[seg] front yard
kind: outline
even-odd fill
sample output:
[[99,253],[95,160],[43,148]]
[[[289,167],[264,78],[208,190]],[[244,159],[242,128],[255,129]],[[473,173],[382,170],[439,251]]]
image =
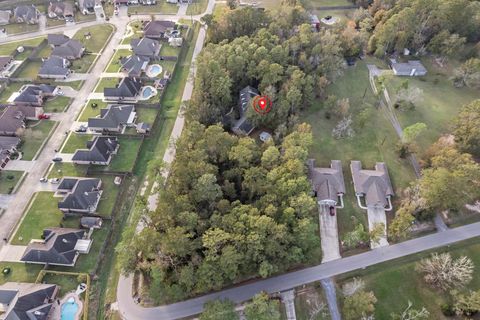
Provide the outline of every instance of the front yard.
[[37,24],[32,25],[24,23],[16,23],[12,24],[9,24],[1,27],[5,28],[8,35],[12,35],[22,33],[35,32],[39,30],[39,25]]
[[208,3],[208,0],[195,0],[191,3],[193,4],[189,4],[187,10],[186,14],[189,15],[196,15],[204,13],[206,11]]
[[[103,25],[98,25],[87,27],[81,29],[72,37],[81,42],[85,46],[86,50],[92,53],[99,53],[103,48],[106,44],[111,34],[113,33],[114,29],[113,25],[109,24],[101,24]],[[85,36],[88,32],[92,35],[89,39]]]
[[94,92],[103,93],[105,87],[106,88],[116,88],[119,83],[119,81],[122,79],[118,78],[100,78],[100,79]]
[[114,73],[119,71],[121,67],[120,60],[122,57],[126,57],[132,55],[132,51],[128,49],[117,49],[110,63],[105,71],[105,72]]
[[[87,121],[90,117],[95,117],[99,115],[100,113],[100,109],[107,107],[107,103],[102,101],[103,100],[89,100],[87,104],[84,108],[80,116],[77,120],[77,121],[81,121],[83,122]],[[92,107],[92,103],[97,105],[96,107]]]
[[69,135],[69,136],[61,150],[62,153],[73,153],[78,149],[85,149],[87,141],[91,140],[94,136],[85,134],[80,134],[73,132]]
[[[19,91],[22,86],[26,84],[27,83],[16,82],[12,82],[1,92],[0,97],[0,103],[1,103],[5,104],[13,93]],[[5,86],[7,84],[1,84],[1,86]]]
[[56,122],[49,120],[42,120],[38,121],[28,121],[27,128],[24,132],[21,137],[23,142],[21,146],[19,151],[23,152],[22,153],[22,160],[32,160],[38,151],[42,146],[45,140],[48,139],[50,133]]
[[48,176],[49,179],[53,178],[72,177],[84,177],[86,174],[87,166],[85,165],[76,165],[72,163],[54,163],[50,172]]
[[24,173],[23,171],[13,171],[3,170],[1,171],[0,172],[0,194],[10,194],[19,182],[21,178]]
[[1,274],[0,279],[0,285],[1,285],[7,282],[23,282],[34,283],[39,273],[43,268],[43,265],[37,265],[20,263],[12,262],[0,262],[0,271],[7,267],[11,269],[10,273],[6,275]]
[[57,96],[45,102],[44,107],[43,105],[44,112],[49,113],[63,112],[69,105],[71,101],[69,97],[61,96]]

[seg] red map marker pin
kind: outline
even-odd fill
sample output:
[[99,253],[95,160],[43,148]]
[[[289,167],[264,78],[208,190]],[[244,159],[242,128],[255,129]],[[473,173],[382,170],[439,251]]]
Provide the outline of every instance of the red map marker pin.
[[264,114],[268,113],[271,109],[272,105],[272,103],[269,97],[267,96],[258,96],[253,100],[253,104],[252,104],[255,111],[260,114]]

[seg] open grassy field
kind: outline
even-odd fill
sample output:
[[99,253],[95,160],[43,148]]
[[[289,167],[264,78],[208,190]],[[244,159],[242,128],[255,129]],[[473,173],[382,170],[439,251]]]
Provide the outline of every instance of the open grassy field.
[[28,127],[23,134],[22,139],[23,143],[20,149],[22,153],[22,160],[32,160],[35,155],[42,145],[44,141],[48,138],[50,132],[54,126],[56,122],[49,120],[39,120],[41,121],[29,122]]
[[120,78],[100,78],[100,79],[95,89],[95,92],[102,93],[104,90],[104,88],[115,88],[119,84]]
[[[91,117],[95,117],[100,114],[100,109],[107,107],[107,103],[102,101],[103,100],[89,100],[87,104],[84,108],[77,121],[86,121]],[[98,107],[92,107],[92,103],[93,104],[96,103]]]
[[21,178],[24,173],[23,171],[13,171],[4,170],[0,171],[0,194],[10,194],[11,192],[19,182]]
[[20,46],[31,46],[35,47],[39,45],[46,37],[41,37],[33,38],[28,40],[24,40],[20,41],[10,42],[0,45],[0,55],[9,55]]
[[121,66],[120,59],[124,57],[130,56],[133,52],[128,49],[119,49],[117,50],[116,50],[114,55],[106,69],[105,72],[117,72],[120,70]]
[[44,104],[43,108],[46,113],[51,113],[62,112],[68,107],[70,103],[70,99],[69,97],[61,96],[57,96],[50,100],[49,100]]
[[[331,119],[327,119],[322,102],[318,101],[309,109],[304,111],[300,121],[309,123],[312,127],[314,142],[310,156],[316,160],[318,166],[330,166],[330,160],[342,160],[346,189],[345,208],[338,210],[338,221],[340,237],[347,232],[352,230],[355,225],[355,221],[366,223],[366,211],[359,208],[357,204],[350,172],[350,160],[361,160],[364,168],[373,168],[376,162],[386,162],[393,185],[397,194],[415,178],[413,171],[408,162],[399,158],[396,151],[396,144],[398,139],[390,123],[381,111],[376,108],[376,98],[371,91],[368,80],[368,72],[364,61],[359,61],[356,66],[347,68],[344,75],[340,77],[326,89],[329,95],[334,95],[338,98],[349,98],[350,104],[350,112],[352,116],[355,133],[354,137],[337,140],[332,137],[332,131],[339,120],[332,114]],[[367,115],[362,127],[359,114]]]
[[93,136],[91,135],[84,134],[80,134],[73,132],[69,135],[69,136],[61,150],[62,153],[73,153],[78,149],[85,149],[86,147],[86,143],[90,140],[91,140]]
[[135,14],[173,14],[177,13],[179,7],[175,4],[171,4],[164,1],[157,1],[157,4],[155,5],[141,6],[143,5],[135,6],[129,6],[128,11],[128,13]]

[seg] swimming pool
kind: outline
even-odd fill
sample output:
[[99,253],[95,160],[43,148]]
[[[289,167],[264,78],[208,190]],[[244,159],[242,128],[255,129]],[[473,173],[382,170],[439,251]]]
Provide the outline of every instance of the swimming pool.
[[151,87],[145,87],[145,89],[144,89],[142,94],[143,98],[149,98],[153,93],[153,91]]
[[72,297],[68,299],[68,301],[63,304],[61,308],[61,320],[74,320],[78,310],[78,305],[73,297]]
[[158,64],[154,64],[149,66],[146,72],[147,76],[151,78],[155,77],[161,74],[163,70],[162,66]]

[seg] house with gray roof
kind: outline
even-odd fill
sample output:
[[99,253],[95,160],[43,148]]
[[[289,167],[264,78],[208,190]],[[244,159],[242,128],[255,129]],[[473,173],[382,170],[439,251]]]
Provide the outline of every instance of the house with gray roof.
[[130,45],[131,43],[131,48],[134,53],[138,56],[148,58],[153,60],[158,59],[161,46],[159,42],[155,40],[154,40],[144,37],[145,38],[136,39],[132,39]]
[[52,51],[51,56],[55,56],[71,60],[80,59],[82,56],[85,50],[85,48],[82,43],[74,39],[69,39],[68,41],[60,45],[54,47]]
[[155,20],[151,21],[148,21],[144,23],[143,32],[144,32],[144,36],[151,39],[155,39],[159,40],[160,39],[167,38],[167,34],[174,30],[176,24],[172,21],[164,20]]
[[39,12],[34,5],[19,5],[21,6],[17,6],[14,10],[14,18],[15,22],[20,23],[34,24],[38,24],[39,15],[40,13]]
[[[251,104],[252,99],[259,95],[258,91],[254,88],[250,86],[247,86],[240,91],[239,98],[239,103],[237,109],[239,117],[238,119],[234,119],[232,125],[232,130],[235,134],[240,135],[249,135],[255,128],[247,118],[247,111]],[[227,115],[233,115],[234,111],[232,107],[232,111]]]
[[79,0],[75,3],[77,3],[79,11],[83,14],[85,15],[89,14],[93,14],[95,13],[95,9],[96,1],[94,0]]
[[13,101],[15,105],[25,105],[39,107],[43,105],[43,103],[46,99],[55,95],[56,87],[57,86],[53,86],[45,84],[41,84],[37,85],[25,85],[21,88],[17,97]]
[[7,10],[0,10],[0,25],[6,25],[10,23],[10,21],[11,11]]
[[90,249],[92,241],[86,238],[87,234],[86,230],[65,228],[48,228],[43,231],[43,240],[32,240],[25,251],[21,259],[22,262],[34,264],[42,264],[64,266],[74,266],[80,253],[88,253]]
[[51,1],[48,7],[48,17],[53,19],[68,20],[72,20],[74,16],[74,8],[73,3],[65,1],[61,1],[59,2],[55,1]]
[[71,39],[69,37],[63,34],[48,34],[47,38],[47,42],[52,48],[62,45],[66,43]]
[[139,78],[131,77],[125,77],[120,81],[119,85],[115,88],[104,88],[104,99],[108,101],[136,102],[141,91],[142,86],[142,82]]
[[135,125],[135,121],[137,116],[134,105],[108,105],[106,109],[101,109],[99,117],[91,118],[88,119],[88,128],[93,131],[98,132],[108,132],[123,133],[126,127],[131,127]]
[[76,164],[84,164],[105,165],[109,165],[112,159],[112,156],[116,154],[120,146],[117,137],[111,136],[98,136],[87,142],[86,149],[77,149],[72,158],[72,162]]
[[64,199],[58,202],[58,208],[65,214],[94,214],[98,206],[102,193],[101,187],[102,183],[101,179],[95,178],[67,178],[62,179],[56,191],[55,196],[60,196]]
[[0,169],[3,169],[10,160],[10,158],[13,153],[17,151],[17,147],[20,143],[21,139],[17,137],[7,136],[0,136]]
[[120,62],[122,66],[121,71],[131,77],[139,77],[145,71],[150,59],[147,57],[135,55],[129,55],[131,56],[121,58]]
[[53,305],[59,291],[59,287],[55,284],[41,284],[33,283],[7,282],[0,286],[0,319],[11,320],[47,320],[51,318],[51,313]]
[[25,128],[26,120],[34,120],[38,119],[38,116],[43,113],[43,108],[34,108],[27,106],[9,106],[3,109],[3,113],[0,114],[0,136],[16,136],[21,130]]
[[395,59],[391,59],[391,67],[394,73],[394,75],[401,76],[424,76],[427,74],[427,70],[419,60],[411,60],[405,63],[398,63]]
[[[375,208],[384,208],[386,212],[392,210],[391,198],[394,194],[386,165],[382,162],[376,163],[375,170],[370,170],[362,169],[362,165],[360,161],[351,161],[351,169],[355,191],[359,205],[362,209]],[[362,198],[364,198],[365,205],[362,204]]]
[[345,188],[344,179],[341,161],[337,160],[332,160],[329,168],[325,168],[315,167],[315,159],[309,159],[307,163],[308,167],[309,178],[311,182],[313,190],[318,201],[319,205],[332,206],[339,208],[343,208],[343,196],[345,193]]
[[71,72],[70,68],[69,70],[70,63],[68,59],[52,56],[51,57],[43,61],[42,65],[38,73],[38,77],[42,78],[51,79],[66,79]]

